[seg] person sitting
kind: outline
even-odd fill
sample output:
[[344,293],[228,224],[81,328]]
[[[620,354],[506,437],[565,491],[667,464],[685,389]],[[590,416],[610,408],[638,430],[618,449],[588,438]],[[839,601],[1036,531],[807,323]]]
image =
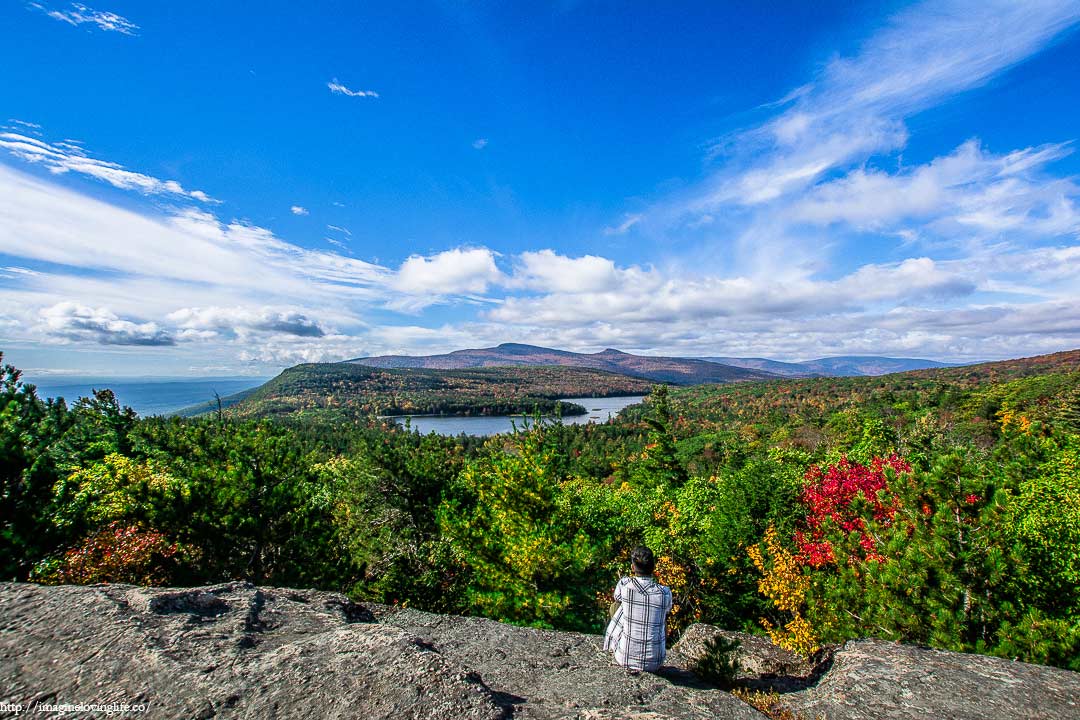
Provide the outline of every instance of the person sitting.
[[633,549],[631,553],[632,577],[621,577],[614,591],[614,599],[619,605],[608,625],[604,640],[604,649],[613,652],[616,663],[630,669],[652,672],[660,668],[666,656],[666,617],[673,604],[671,591],[668,587],[657,583],[652,576],[655,566],[655,557],[648,547],[640,546]]

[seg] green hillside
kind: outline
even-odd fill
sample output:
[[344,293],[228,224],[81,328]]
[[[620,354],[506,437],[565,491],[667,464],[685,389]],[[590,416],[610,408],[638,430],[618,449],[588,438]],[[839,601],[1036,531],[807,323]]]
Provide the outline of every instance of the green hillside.
[[[644,394],[653,386],[650,381],[601,371],[561,367],[494,367],[454,370],[384,369],[344,363],[301,364],[288,369],[273,379],[233,402],[230,398],[227,412],[234,417],[272,417],[298,414],[351,417],[367,415],[393,416],[413,414],[466,415],[492,415],[528,413],[538,409],[545,414],[555,411],[558,399],[568,397],[599,397]],[[586,408],[563,402],[560,409],[565,415],[584,414]]]

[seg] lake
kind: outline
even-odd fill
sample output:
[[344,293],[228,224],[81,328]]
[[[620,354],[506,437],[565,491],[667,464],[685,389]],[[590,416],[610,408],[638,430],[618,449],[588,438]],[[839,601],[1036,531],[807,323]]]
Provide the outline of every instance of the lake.
[[244,377],[231,377],[188,379],[170,378],[155,379],[123,378],[117,379],[77,377],[47,378],[38,383],[31,377],[23,377],[24,381],[35,384],[39,397],[63,397],[70,407],[78,398],[90,396],[94,389],[112,389],[122,406],[129,406],[141,416],[165,415],[202,402],[213,400],[215,391],[223,398],[234,393],[263,384],[270,378]]
[[[484,436],[511,432],[515,423],[520,428],[524,423],[521,415],[514,416],[405,416],[392,418],[403,424],[406,417],[410,420],[411,428],[425,435],[434,432],[441,435],[454,436],[461,434]],[[563,402],[575,403],[584,407],[589,411],[585,415],[562,417],[562,423],[575,425],[593,422],[605,422],[626,407],[643,401],[644,396],[626,396],[622,397],[590,398],[563,398]]]

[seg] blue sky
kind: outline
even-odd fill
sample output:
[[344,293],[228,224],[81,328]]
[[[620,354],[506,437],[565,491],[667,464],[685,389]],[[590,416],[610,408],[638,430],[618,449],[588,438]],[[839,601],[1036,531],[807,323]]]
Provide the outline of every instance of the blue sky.
[[645,4],[616,2],[309,4],[145,3],[93,0],[91,4],[10,0],[0,8],[0,200],[0,344],[6,359],[35,374],[180,375],[263,374],[291,364],[393,352],[428,353],[514,341],[587,351],[611,347],[652,354],[764,356],[786,361],[841,354],[887,354],[963,361],[1021,356],[1080,347],[1080,222],[1076,119],[1080,114],[1080,2],[1035,2]]

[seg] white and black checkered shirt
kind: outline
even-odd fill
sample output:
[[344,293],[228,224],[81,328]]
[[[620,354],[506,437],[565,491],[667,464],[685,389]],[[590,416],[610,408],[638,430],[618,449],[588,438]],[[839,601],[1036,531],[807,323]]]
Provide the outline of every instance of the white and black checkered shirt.
[[666,636],[665,627],[666,617],[672,606],[672,596],[669,588],[659,584],[652,577],[622,577],[614,590],[614,598],[620,605],[607,627],[603,649],[614,652],[615,661],[628,668],[653,672],[660,667],[666,656]]

